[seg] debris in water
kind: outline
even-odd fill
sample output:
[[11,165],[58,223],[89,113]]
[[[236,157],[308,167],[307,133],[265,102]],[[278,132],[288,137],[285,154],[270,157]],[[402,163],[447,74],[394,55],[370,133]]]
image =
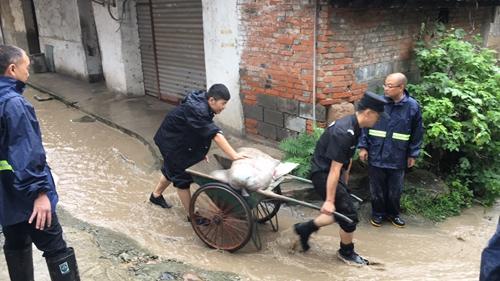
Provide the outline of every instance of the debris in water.
[[159,280],[176,280],[176,276],[172,273],[168,272],[163,272],[160,277]]
[[202,279],[195,274],[191,273],[187,273],[182,276],[183,280],[184,281],[202,281]]
[[38,101],[41,102],[46,101],[54,99],[53,98],[49,96],[43,96],[36,95],[32,96]]
[[129,262],[133,259],[132,258],[128,253],[124,252],[120,254],[119,257],[123,262]]
[[96,120],[96,119],[90,116],[86,115],[79,118],[73,119],[72,118],[71,122],[88,123],[95,122]]

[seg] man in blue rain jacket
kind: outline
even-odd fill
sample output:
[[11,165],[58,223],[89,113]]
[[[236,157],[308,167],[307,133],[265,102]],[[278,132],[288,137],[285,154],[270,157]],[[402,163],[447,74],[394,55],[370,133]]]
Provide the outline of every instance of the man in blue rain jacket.
[[49,270],[51,280],[79,280],[77,265],[73,249],[67,247],[62,235],[63,231],[56,215],[56,206],[58,199],[50,169],[46,162],[45,152],[42,144],[40,128],[32,105],[22,96],[29,73],[29,58],[23,50],[14,46],[0,45],[0,70],[2,74],[0,78],[0,222],[5,239],[3,248],[11,280],[21,281],[33,279],[32,242],[44,253]]
[[369,175],[372,209],[371,224],[378,227],[382,224],[383,220],[387,219],[394,225],[398,227],[405,227],[405,222],[400,216],[400,202],[403,186],[405,169],[414,166],[416,159],[419,155],[423,139],[423,127],[420,106],[416,100],[411,97],[405,89],[408,80],[403,73],[392,73],[385,79],[384,92],[389,103],[385,105],[385,111],[391,119],[381,119],[372,129],[363,129],[358,146],[360,160],[369,162]]

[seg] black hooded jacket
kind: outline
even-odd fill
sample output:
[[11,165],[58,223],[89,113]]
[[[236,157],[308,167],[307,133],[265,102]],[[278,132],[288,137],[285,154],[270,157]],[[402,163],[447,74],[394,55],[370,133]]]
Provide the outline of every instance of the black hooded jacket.
[[159,148],[165,160],[179,168],[185,169],[202,160],[208,152],[212,141],[215,135],[221,131],[219,127],[213,123],[214,113],[209,106],[205,90],[200,90],[189,93],[186,97],[174,110],[168,113],[154,137],[155,142]]

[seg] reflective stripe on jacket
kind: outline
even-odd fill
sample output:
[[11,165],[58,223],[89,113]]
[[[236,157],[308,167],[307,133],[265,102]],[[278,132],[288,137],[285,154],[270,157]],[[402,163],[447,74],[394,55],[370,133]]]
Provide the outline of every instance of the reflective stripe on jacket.
[[11,165],[5,160],[0,160],[0,171],[11,171],[13,170]]
[[34,201],[40,192],[46,192],[54,213],[58,199],[49,166],[47,165],[38,122],[32,105],[21,95],[26,85],[22,82],[0,75],[0,225],[5,226],[27,221],[32,213]]
[[407,157],[417,158],[419,154],[423,139],[423,127],[420,107],[417,101],[408,95],[410,94],[405,90],[404,97],[399,103],[389,102],[385,107],[385,112],[390,116],[390,120],[381,118],[374,127],[370,129],[363,129],[357,148],[366,148],[369,153],[369,163],[373,166],[382,168],[399,169],[403,169],[407,167]]

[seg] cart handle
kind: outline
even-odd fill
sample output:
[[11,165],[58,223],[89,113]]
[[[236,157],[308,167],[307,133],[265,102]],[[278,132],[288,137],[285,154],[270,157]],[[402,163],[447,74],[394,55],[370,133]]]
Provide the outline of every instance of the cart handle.
[[[312,182],[311,180],[289,174],[284,177],[286,178],[293,179],[306,183],[312,184]],[[351,193],[348,194],[360,203],[364,202],[363,201],[361,198]]]
[[[319,210],[322,208],[314,204],[309,203],[292,198],[278,194],[268,190],[257,190],[254,192],[256,192],[265,196],[270,197],[275,199],[279,199],[283,201],[296,203],[296,204],[314,209]],[[332,213],[338,218],[339,218],[349,223],[353,223],[353,220],[346,216],[340,213],[336,212]]]

